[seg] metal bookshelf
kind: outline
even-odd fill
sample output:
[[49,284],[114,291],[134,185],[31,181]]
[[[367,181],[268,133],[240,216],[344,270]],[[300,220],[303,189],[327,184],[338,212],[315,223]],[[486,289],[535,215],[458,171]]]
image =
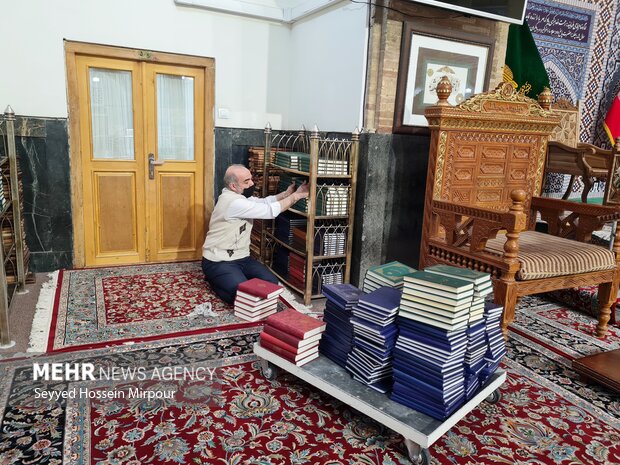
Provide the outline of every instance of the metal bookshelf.
[[[305,244],[303,248],[277,237],[275,230],[275,221],[266,221],[263,226],[260,249],[261,259],[282,282],[295,291],[302,294],[306,305],[314,298],[322,297],[321,288],[326,281],[335,279],[347,284],[350,279],[351,256],[359,146],[359,133],[356,129],[349,139],[328,138],[321,135],[316,127],[310,133],[304,130],[296,132],[284,131],[274,132],[268,124],[265,133],[262,196],[269,196],[268,181],[270,171],[276,170],[294,178],[307,180],[309,187],[308,201],[295,204],[288,212],[306,220]],[[307,171],[300,166],[283,166],[275,156],[278,152],[308,154]],[[300,256],[304,262],[303,280],[290,276],[290,254],[295,254],[297,264]],[[288,256],[288,265],[286,271],[274,259],[274,252]],[[330,240],[330,247],[320,241]],[[344,237],[344,245],[339,239]]]
[[0,134],[2,141],[0,148],[0,230],[2,241],[0,248],[0,309],[0,349],[8,348],[14,345],[14,341],[11,341],[9,327],[9,307],[15,291],[24,291],[26,276],[28,250],[24,241],[22,191],[19,176],[15,142],[15,116],[11,107],[7,106],[3,118],[0,118]]

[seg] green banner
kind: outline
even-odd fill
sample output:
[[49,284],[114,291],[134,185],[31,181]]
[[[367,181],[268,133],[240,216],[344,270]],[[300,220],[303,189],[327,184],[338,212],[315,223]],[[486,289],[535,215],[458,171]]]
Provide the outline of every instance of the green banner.
[[549,78],[526,20],[523,25],[511,24],[509,30],[503,78],[505,82],[510,82],[516,90],[531,98],[537,98],[538,94],[543,91],[544,87],[550,87]]

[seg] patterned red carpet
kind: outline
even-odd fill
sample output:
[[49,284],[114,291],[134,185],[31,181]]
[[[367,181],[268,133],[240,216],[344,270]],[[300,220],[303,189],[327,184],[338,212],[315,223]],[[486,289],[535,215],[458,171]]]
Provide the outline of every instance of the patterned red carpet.
[[[62,270],[59,275],[47,351],[93,348],[139,340],[152,340],[225,328],[229,329],[247,326],[254,326],[234,316],[232,307],[220,300],[210,289],[206,283],[198,262],[113,267],[94,269]],[[212,306],[206,314],[196,314],[195,309],[197,305],[206,303]]]
[[[213,379],[181,382],[167,379],[124,381],[111,385],[109,381],[33,381],[32,361],[24,360],[0,364],[0,464],[100,465],[183,464],[343,464],[375,464],[388,465],[408,463],[401,438],[366,417],[290,375],[281,375],[275,382],[263,379],[250,349],[257,335],[256,327],[215,333],[198,334],[175,340],[157,340],[140,344],[49,355],[46,360],[61,362],[88,361],[98,367],[120,367],[151,370],[172,366],[211,368],[215,375]],[[434,464],[620,464],[620,397],[602,388],[582,382],[570,369],[570,357],[620,345],[617,333],[600,342],[588,335],[594,320],[530,297],[521,303],[504,366],[508,373],[499,404],[482,403],[430,448]],[[90,392],[104,392],[114,386],[114,392],[149,389],[159,392],[177,391],[171,399],[110,398],[82,397],[52,400],[35,399],[35,389],[59,391],[88,388]]]

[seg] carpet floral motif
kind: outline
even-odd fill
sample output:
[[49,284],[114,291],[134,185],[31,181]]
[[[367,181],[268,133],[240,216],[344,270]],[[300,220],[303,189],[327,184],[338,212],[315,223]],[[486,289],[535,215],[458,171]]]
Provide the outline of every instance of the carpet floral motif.
[[[84,387],[99,392],[108,387],[104,382],[33,382],[31,360],[0,363],[0,465],[31,463],[57,465],[230,464],[273,465],[277,464],[390,465],[409,464],[402,439],[395,433],[291,375],[283,374],[271,382],[262,376],[251,348],[259,329],[247,328],[224,332],[192,335],[179,340],[160,340],[140,344],[51,355],[44,360],[60,362],[88,362],[105,367],[211,366],[217,376],[204,382],[159,380],[124,381],[114,386],[118,392],[136,387],[177,391],[173,398],[159,399],[72,398],[55,401],[36,400],[32,394],[36,387],[59,390]],[[597,339],[588,334],[585,320],[574,324],[572,317],[592,318],[565,311],[532,296],[520,302],[514,329],[523,332],[526,321],[530,332],[525,336],[512,330],[508,354],[502,365],[509,375],[500,390],[503,398],[496,404],[482,403],[431,446],[432,464],[620,464],[620,396],[580,380],[570,368],[570,352],[586,351],[587,345]],[[599,344],[618,345],[620,338],[614,335]],[[550,350],[545,341],[557,338],[558,350]],[[549,310],[563,319],[552,325]]]
[[[101,308],[104,320],[99,323],[114,325],[133,323],[151,320],[185,317],[191,313],[197,305],[213,299],[207,297],[205,280],[201,270],[192,270],[175,273],[169,272],[120,276],[104,277],[96,280],[97,294],[103,296],[102,301],[97,303]],[[228,308],[223,306],[221,312]]]
[[[180,366],[209,363],[213,366],[244,362],[255,358],[250,349],[258,334],[258,328],[248,328],[231,331],[184,337],[183,342],[172,345],[159,341],[144,343],[137,348],[122,346],[48,356],[42,356],[27,360],[0,363],[0,464],[7,465],[30,463],[56,465],[63,463],[63,448],[66,452],[72,448],[85,448],[91,443],[90,434],[97,438],[97,428],[85,425],[90,430],[78,437],[73,437],[73,443],[67,443],[67,415],[67,399],[61,398],[56,400],[36,398],[36,389],[48,391],[66,392],[79,385],[75,383],[33,380],[33,362],[78,363],[93,363],[97,369],[101,367],[142,367],[151,369],[166,366]],[[75,463],[90,464],[81,460],[83,455],[77,454]],[[119,456],[117,463],[127,463]]]
[[[172,334],[201,330],[211,330],[216,328],[247,323],[234,316],[232,307],[219,299],[205,282],[198,262],[128,266],[94,269],[66,270],[62,272],[59,282],[57,301],[54,311],[55,321],[48,351],[68,348],[122,343],[127,340],[158,337],[168,337]],[[205,315],[191,315],[197,304],[210,304],[210,311]]]

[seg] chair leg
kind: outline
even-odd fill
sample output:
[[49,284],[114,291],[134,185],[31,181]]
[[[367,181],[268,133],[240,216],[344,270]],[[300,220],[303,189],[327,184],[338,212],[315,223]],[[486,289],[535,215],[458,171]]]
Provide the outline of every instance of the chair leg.
[[608,331],[608,324],[611,314],[611,307],[615,302],[617,298],[619,286],[619,278],[615,276],[614,281],[600,284],[598,290],[599,311],[598,322],[596,330],[596,336],[600,338],[605,337]]
[[514,319],[516,306],[518,298],[515,286],[500,280],[496,280],[494,288],[494,300],[496,304],[503,305],[504,309],[502,315],[501,327],[505,340],[508,340],[508,327]]
[[584,185],[583,191],[582,192],[581,199],[582,203],[587,203],[587,198],[589,193],[593,186],[593,178],[591,178],[587,176],[583,176],[582,178]]
[[567,200],[572,192],[576,177],[575,175],[571,175],[567,189],[565,193],[562,197],[563,200]]

